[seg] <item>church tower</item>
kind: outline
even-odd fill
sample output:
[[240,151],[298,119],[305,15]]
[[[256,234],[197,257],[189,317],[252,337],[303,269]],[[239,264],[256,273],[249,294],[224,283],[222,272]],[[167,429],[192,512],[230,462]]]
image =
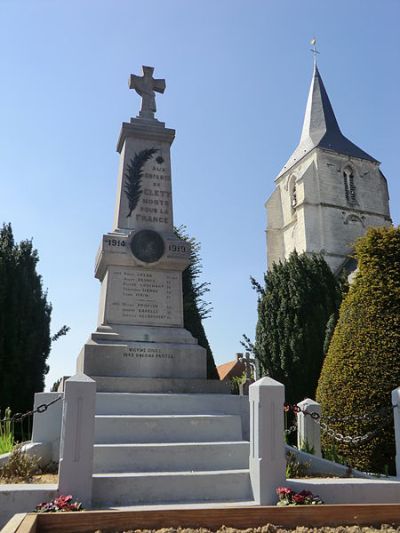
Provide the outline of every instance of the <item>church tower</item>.
[[293,250],[309,253],[322,253],[333,272],[338,273],[347,261],[356,239],[365,233],[369,226],[391,225],[387,182],[379,167],[379,162],[347,139],[341,132],[318,69],[315,65],[299,144],[275,180],[276,188],[266,203],[267,215],[267,249],[268,269],[275,262],[287,258]]

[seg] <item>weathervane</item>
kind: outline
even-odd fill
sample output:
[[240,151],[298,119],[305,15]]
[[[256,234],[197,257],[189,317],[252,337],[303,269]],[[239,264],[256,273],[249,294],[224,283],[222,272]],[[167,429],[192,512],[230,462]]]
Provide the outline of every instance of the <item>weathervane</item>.
[[317,39],[314,37],[310,42],[310,43],[313,47],[313,48],[309,50],[313,53],[314,59],[314,66],[316,66],[317,62],[317,54],[321,54],[320,53],[317,49],[316,45],[317,43]]

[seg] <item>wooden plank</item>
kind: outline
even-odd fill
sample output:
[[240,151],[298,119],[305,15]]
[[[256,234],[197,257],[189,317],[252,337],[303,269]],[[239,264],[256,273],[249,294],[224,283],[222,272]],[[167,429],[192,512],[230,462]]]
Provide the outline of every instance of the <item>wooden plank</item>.
[[28,513],[16,531],[16,533],[37,533],[37,523],[38,525],[37,515],[32,513]]
[[6,523],[0,532],[1,533],[16,533],[17,530],[22,521],[25,517],[27,513],[17,513]]
[[16,513],[3,528],[0,533],[37,533],[37,516],[31,513]]
[[240,507],[197,509],[179,509],[132,511],[94,511],[67,513],[38,514],[38,533],[92,533],[96,529],[116,530],[127,529],[156,529],[170,527],[186,527],[197,528],[201,527],[216,530],[223,525],[240,529],[259,527],[269,523],[288,528],[299,526],[317,527],[322,526],[355,525],[379,525],[383,523],[393,523],[400,524],[400,504],[376,504],[356,505],[339,505],[300,506],[290,507]]

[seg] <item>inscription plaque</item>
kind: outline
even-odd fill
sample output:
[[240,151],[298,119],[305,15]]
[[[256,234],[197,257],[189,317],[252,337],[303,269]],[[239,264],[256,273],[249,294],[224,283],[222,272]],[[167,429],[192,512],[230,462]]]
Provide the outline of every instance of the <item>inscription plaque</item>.
[[122,354],[124,358],[143,359],[174,359],[174,355],[173,351],[166,351],[160,348],[156,347],[128,347],[126,351]]
[[109,271],[108,290],[108,296],[106,306],[106,319],[109,323],[152,325],[183,326],[181,276],[180,272],[172,271],[158,271],[135,268],[121,268],[111,267]]

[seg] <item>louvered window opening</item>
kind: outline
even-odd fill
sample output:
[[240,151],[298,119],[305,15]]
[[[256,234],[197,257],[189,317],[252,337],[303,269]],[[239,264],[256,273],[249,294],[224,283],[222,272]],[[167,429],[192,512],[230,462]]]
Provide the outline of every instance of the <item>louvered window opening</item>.
[[348,168],[346,168],[343,172],[344,183],[345,189],[345,193],[346,199],[348,203],[352,204],[356,203],[356,189],[354,181],[354,175],[352,169]]

